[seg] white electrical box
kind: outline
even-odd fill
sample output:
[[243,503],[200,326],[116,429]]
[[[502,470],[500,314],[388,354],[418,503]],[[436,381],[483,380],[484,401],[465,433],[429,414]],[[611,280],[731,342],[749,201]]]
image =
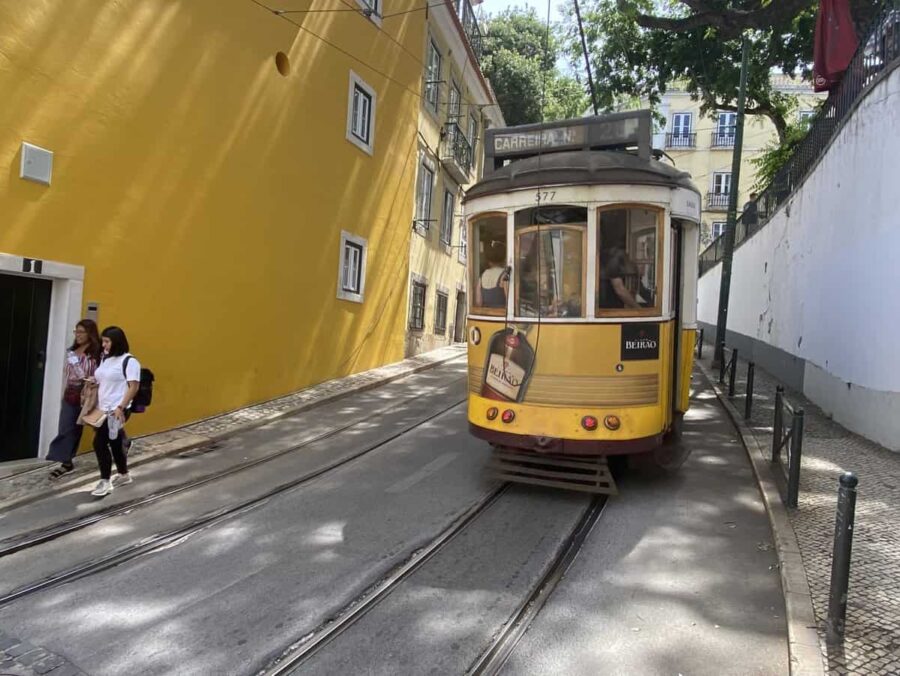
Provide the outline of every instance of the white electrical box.
[[35,181],[46,185],[50,185],[52,172],[53,152],[25,142],[22,143],[21,157],[20,178]]

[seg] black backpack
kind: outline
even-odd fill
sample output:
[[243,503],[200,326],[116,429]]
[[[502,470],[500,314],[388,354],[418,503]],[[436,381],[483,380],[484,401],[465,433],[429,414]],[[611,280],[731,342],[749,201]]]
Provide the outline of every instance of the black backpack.
[[[133,413],[142,413],[151,405],[153,390],[153,383],[155,379],[153,372],[149,369],[142,367],[140,371],[140,377],[138,390],[131,403],[130,410]],[[133,356],[128,354],[123,362],[123,375],[127,378],[127,368],[128,362]]]

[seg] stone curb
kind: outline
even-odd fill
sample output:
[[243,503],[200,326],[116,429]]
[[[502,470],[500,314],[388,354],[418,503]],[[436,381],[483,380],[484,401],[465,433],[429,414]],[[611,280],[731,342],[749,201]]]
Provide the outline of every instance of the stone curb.
[[[451,355],[423,363],[418,363],[400,369],[381,378],[365,381],[343,390],[325,393],[319,398],[302,402],[296,406],[249,421],[237,423],[228,429],[221,432],[201,435],[186,431],[186,428],[217,417],[229,415],[244,409],[238,409],[171,429],[162,431],[142,438],[165,435],[175,435],[171,441],[159,444],[143,452],[133,460],[129,459],[129,466],[134,467],[173,454],[190,450],[229,438],[238,434],[334,401],[350,395],[366,391],[438,366],[465,356],[465,348],[459,348]],[[47,489],[36,493],[0,501],[0,513],[68,490],[93,483],[97,478],[92,472],[89,477],[85,475],[74,477],[67,482],[55,484]],[[278,398],[246,407],[250,409],[284,398]],[[404,362],[396,362],[379,368],[387,368]],[[353,374],[358,377],[367,373]]]
[[749,459],[768,514],[775,542],[785,603],[788,629],[788,642],[791,676],[822,676],[826,675],[817,630],[817,626],[807,574],[802,558],[797,538],[773,476],[766,454],[748,425],[744,422],[742,414],[732,403],[713,375],[701,362],[695,361],[711,385],[717,397],[740,435]]

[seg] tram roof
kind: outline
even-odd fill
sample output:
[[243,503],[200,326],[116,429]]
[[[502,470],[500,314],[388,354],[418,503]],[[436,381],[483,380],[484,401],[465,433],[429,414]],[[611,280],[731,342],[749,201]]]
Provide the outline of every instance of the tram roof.
[[466,191],[464,201],[485,196],[543,186],[578,185],[652,185],[684,188],[700,193],[691,181],[690,174],[653,159],[645,159],[625,151],[577,150],[575,151],[550,153],[514,161],[486,176]]

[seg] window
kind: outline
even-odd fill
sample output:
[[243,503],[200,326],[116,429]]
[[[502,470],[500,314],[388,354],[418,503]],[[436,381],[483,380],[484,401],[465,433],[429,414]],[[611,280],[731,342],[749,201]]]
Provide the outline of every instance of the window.
[[505,213],[488,213],[475,216],[471,221],[473,244],[472,260],[470,270],[472,275],[471,284],[473,291],[473,312],[490,315],[505,315],[509,280],[507,265],[507,217]]
[[660,285],[657,275],[657,263],[660,250],[659,233],[659,210],[649,208],[630,207],[622,208],[602,209],[599,214],[598,249],[597,256],[598,264],[597,313],[611,314],[654,314],[659,312]]
[[424,100],[429,108],[437,114],[439,98],[441,79],[441,55],[433,40],[429,40],[428,47],[428,52],[426,60],[425,83],[425,93]]
[[672,120],[672,131],[667,141],[668,147],[678,147],[689,148],[694,147],[694,136],[692,133],[692,113],[674,113]]
[[714,221],[711,226],[711,230],[712,238],[714,239],[724,234],[727,223],[723,221]]
[[478,130],[478,120],[474,114],[469,114],[468,131],[468,138],[472,151],[473,162],[476,155],[476,145]]
[[461,115],[461,96],[460,91],[455,82],[452,82],[449,90],[448,111],[448,121],[451,123],[457,123],[458,125]]
[[452,240],[452,226],[453,224],[455,200],[454,195],[451,191],[445,189],[442,214],[440,238],[443,243],[449,246]]
[[358,5],[363,9],[363,13],[375,22],[376,24],[381,25],[382,12],[381,11],[381,0],[357,0]]
[[729,147],[734,145],[736,128],[736,113],[732,112],[720,112],[718,114],[713,146]]
[[719,173],[715,173],[713,177],[713,192],[718,195],[726,195],[730,194],[731,182],[731,172],[721,172]]
[[418,280],[414,280],[412,284],[409,321],[409,328],[413,330],[423,330],[424,326],[425,303],[427,286],[423,281]]
[[585,298],[585,256],[587,209],[582,207],[563,206],[524,209],[517,212],[515,219],[517,275],[516,298],[516,316],[556,318],[584,316]]
[[460,229],[459,238],[460,236],[460,245],[458,251],[458,261],[462,263],[466,263],[467,253],[467,229],[464,224]]
[[419,168],[416,197],[415,227],[427,231],[430,227],[432,208],[432,199],[434,179],[435,173],[433,164],[428,158],[424,156]]
[[347,131],[347,139],[355,145],[371,155],[373,151],[376,96],[374,90],[351,71],[350,76]]
[[808,125],[810,124],[815,116],[815,111],[811,110],[802,110],[798,112],[798,121],[801,123],[805,123]]
[[341,236],[341,248],[337,297],[341,299],[361,303],[363,298],[365,279],[367,241],[363,238],[355,236],[343,230]]
[[434,333],[438,335],[444,335],[446,332],[447,317],[448,301],[448,293],[439,291],[436,294],[435,318]]

